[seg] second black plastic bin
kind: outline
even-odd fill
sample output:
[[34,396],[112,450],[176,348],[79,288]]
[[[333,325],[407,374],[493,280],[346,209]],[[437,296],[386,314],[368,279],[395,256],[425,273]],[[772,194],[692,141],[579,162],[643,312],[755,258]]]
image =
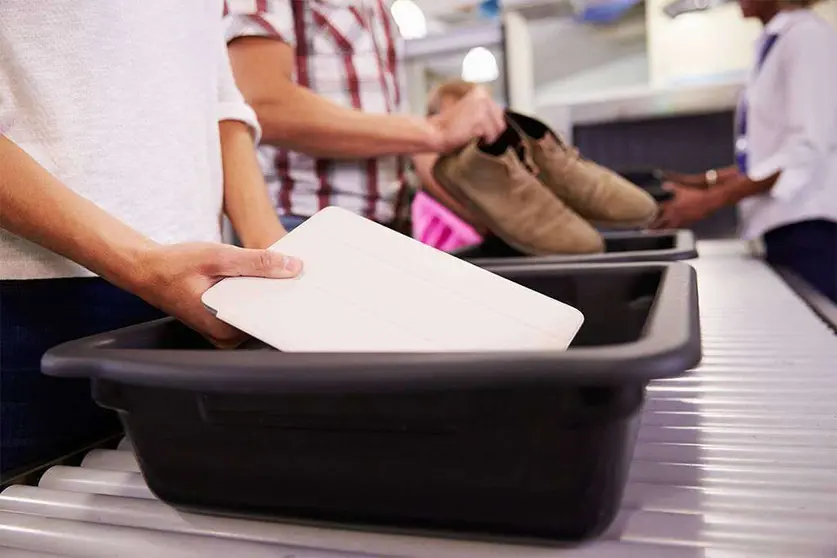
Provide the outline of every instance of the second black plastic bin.
[[541,256],[535,257],[524,255],[495,237],[489,237],[482,244],[457,250],[452,254],[481,267],[520,265],[572,263],[613,263],[653,261],[675,261],[695,258],[698,254],[693,233],[687,230],[674,231],[641,231],[609,232],[603,233],[605,244],[605,252],[597,254]]
[[624,178],[648,192],[658,203],[663,203],[672,199],[674,196],[672,192],[664,188],[663,184],[666,180],[666,173],[661,169],[647,168],[645,169],[634,169],[630,170],[624,169],[616,171]]
[[43,362],[45,374],[90,377],[96,402],[119,411],[149,488],[162,499],[178,507],[225,514],[263,514],[293,518],[561,539],[584,539],[603,532],[616,515],[627,478],[648,381],[681,375],[700,361],[700,338],[694,270],[684,264],[650,263],[613,266],[550,266],[506,268],[501,275],[581,309],[587,319],[569,352],[445,354],[298,354],[256,349],[225,352],[213,350],[198,336],[172,320],[163,320],[67,344],[49,351]]

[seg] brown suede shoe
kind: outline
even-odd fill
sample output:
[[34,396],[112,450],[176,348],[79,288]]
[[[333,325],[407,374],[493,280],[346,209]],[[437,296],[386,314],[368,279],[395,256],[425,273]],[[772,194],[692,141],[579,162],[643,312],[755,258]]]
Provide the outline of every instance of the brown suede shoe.
[[653,197],[641,188],[633,184],[618,174],[591,161],[582,158],[576,149],[563,143],[553,131],[536,119],[507,110],[507,118],[511,126],[515,127],[525,140],[531,151],[532,157],[539,170],[538,177],[551,191],[584,218],[597,225],[618,228],[634,228],[648,226],[657,216],[658,206]]
[[498,141],[489,146],[473,142],[457,152],[441,156],[433,168],[435,179],[461,203],[485,223],[491,231],[512,247],[530,255],[577,254],[602,252],[604,248],[603,238],[594,228],[558,199],[523,165],[526,154],[521,139],[513,129],[509,128]]

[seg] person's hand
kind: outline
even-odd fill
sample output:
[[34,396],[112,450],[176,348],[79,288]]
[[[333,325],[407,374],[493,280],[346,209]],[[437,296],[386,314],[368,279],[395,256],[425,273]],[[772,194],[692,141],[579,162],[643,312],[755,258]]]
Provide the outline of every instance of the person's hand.
[[234,348],[247,338],[244,334],[214,317],[201,301],[201,296],[212,286],[224,278],[240,276],[275,278],[290,278],[300,274],[303,265],[299,260],[272,251],[243,249],[228,245],[208,243],[192,243],[152,247],[142,258],[133,291],[151,304],[176,318],[203,335],[218,348]]
[[717,209],[713,199],[708,191],[669,182],[662,187],[674,193],[674,198],[662,204],[660,213],[656,221],[652,224],[651,229],[675,229],[690,225],[706,217]]
[[446,152],[457,148],[476,138],[482,139],[489,143],[493,143],[507,127],[504,111],[498,104],[494,102],[489,93],[484,87],[475,87],[472,91],[450,108],[431,118],[431,122],[439,130],[441,143],[439,152]]
[[687,174],[674,171],[662,171],[663,179],[668,182],[680,185],[698,188],[707,188],[706,179],[704,174]]

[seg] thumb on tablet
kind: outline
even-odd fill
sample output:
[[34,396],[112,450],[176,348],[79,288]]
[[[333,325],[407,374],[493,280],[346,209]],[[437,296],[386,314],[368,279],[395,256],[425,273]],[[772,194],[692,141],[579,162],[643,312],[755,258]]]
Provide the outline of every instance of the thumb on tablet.
[[293,257],[269,250],[243,249],[230,246],[226,248],[222,258],[223,262],[219,275],[228,276],[240,276],[274,278],[289,278],[297,276],[302,270],[303,266],[302,261]]

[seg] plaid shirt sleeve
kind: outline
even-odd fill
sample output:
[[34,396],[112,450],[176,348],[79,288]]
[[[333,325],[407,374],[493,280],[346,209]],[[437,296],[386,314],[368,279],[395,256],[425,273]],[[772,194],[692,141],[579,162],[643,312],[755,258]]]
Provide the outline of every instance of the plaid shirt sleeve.
[[[398,93],[397,97],[399,102],[398,111],[404,114],[411,114],[413,107],[411,105],[408,93],[407,80],[407,69],[404,60],[404,41],[399,32],[396,38],[397,60],[397,69],[395,75],[396,85]],[[423,112],[421,107],[416,107],[421,114]]]
[[225,34],[227,42],[243,37],[265,37],[279,40],[291,46],[296,46],[292,2],[297,0],[226,0],[225,13]]

